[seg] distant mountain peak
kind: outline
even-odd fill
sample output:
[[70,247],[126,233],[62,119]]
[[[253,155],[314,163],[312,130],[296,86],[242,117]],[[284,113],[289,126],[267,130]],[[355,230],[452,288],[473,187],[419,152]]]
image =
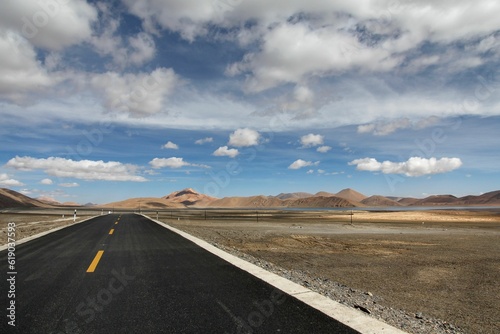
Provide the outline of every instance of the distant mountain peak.
[[182,190],[177,192],[178,193],[174,196],[180,196],[189,194],[192,195],[202,195],[193,189],[191,188],[186,188]]
[[190,206],[196,204],[200,205],[206,203],[216,199],[215,198],[202,194],[191,188],[186,188],[179,191],[175,191],[164,197],[163,198],[170,201],[174,203],[180,203],[186,206]]
[[348,200],[349,200],[357,202],[361,202],[363,200],[367,198],[367,196],[356,191],[356,190],[349,188],[347,188],[340,191],[336,194],[334,195]]

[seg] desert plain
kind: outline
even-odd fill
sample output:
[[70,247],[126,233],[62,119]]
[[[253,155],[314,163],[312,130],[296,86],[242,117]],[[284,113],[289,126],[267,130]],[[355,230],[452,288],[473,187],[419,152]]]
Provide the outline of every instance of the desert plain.
[[[203,239],[219,247],[257,263],[345,304],[358,306],[366,312],[410,333],[500,333],[500,208],[487,209],[407,211],[315,210],[232,210],[212,209],[148,211],[142,213]],[[2,244],[6,242],[6,227],[8,222],[16,222],[18,240],[39,232],[74,223],[70,211],[63,218],[61,212],[40,212],[33,213],[0,213]],[[331,284],[345,288],[344,292],[328,291]],[[101,212],[89,212],[78,215],[79,220]],[[400,312],[398,317],[391,316],[392,309]]]

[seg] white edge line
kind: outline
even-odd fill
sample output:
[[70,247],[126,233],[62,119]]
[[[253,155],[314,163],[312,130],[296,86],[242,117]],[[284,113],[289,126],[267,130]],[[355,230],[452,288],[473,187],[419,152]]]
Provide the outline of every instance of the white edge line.
[[314,308],[336,320],[363,334],[378,334],[382,333],[393,334],[407,334],[407,333],[392,326],[345,305],[341,304],[300,285],[228,253],[200,239],[160,221],[151,218],[143,214],[139,214],[146,218],[170,230],[191,241],[204,249],[226,261],[275,287],[280,290]]
[[[16,246],[27,242],[41,237],[49,234],[63,229],[72,226],[85,222],[89,220],[100,216],[101,215],[97,216],[94,216],[77,222],[69,225],[65,225],[36,234],[22,239],[20,240],[16,240],[15,243]],[[2,251],[8,248],[8,243],[0,247],[0,251]]]

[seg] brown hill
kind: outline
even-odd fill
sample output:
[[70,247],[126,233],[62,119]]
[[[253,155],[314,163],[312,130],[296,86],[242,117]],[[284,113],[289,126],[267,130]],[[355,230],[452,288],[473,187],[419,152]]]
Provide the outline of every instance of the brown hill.
[[385,197],[383,196],[376,195],[368,197],[362,200],[361,203],[366,205],[369,206],[402,206],[402,204],[398,202]]
[[185,207],[182,203],[175,203],[170,201],[163,198],[147,197],[142,198],[133,198],[121,201],[105,204],[104,203],[103,207],[108,208],[136,209],[159,209],[176,208],[180,208]]
[[327,196],[311,196],[303,198],[291,198],[283,200],[273,196],[268,196],[258,195],[260,196],[240,197],[226,197],[209,203],[211,207],[227,207],[250,208],[267,207],[265,208],[282,207],[292,207],[301,208],[312,207],[317,208],[340,207],[354,207],[359,205],[345,199],[333,196],[325,197]]
[[452,195],[433,195],[422,199],[421,199],[410,205],[415,206],[444,206],[457,205],[457,197],[456,197]]
[[34,199],[12,190],[4,188],[0,188],[0,208],[7,208],[30,207],[53,207],[53,205]]
[[272,196],[268,196],[258,195],[259,196],[241,197],[227,197],[213,201],[208,206],[215,207],[235,207],[242,208],[246,207],[250,208],[265,207],[282,207],[284,201],[276,197]]
[[45,196],[41,196],[35,199],[37,200],[44,203],[52,205],[61,205],[61,202],[58,201],[51,197]]
[[366,198],[367,198],[367,196],[356,191],[352,189],[348,188],[342,190],[336,194],[335,195],[335,196],[343,198],[353,202],[360,202]]
[[314,196],[319,196],[328,197],[335,196],[337,195],[329,192],[323,191],[319,191],[321,192],[317,192]]
[[313,194],[305,192],[295,192],[293,193],[281,193],[276,196],[275,197],[282,200],[290,199],[305,198],[309,197],[314,196]]
[[186,206],[205,206],[218,199],[213,197],[202,194],[197,192],[191,188],[187,188],[180,191],[173,192],[162,198],[169,202],[174,203],[178,203],[182,204]]
[[500,191],[493,191],[477,196],[471,195],[462,197],[458,199],[458,203],[461,205],[500,205]]
[[405,206],[409,206],[412,205],[420,200],[420,199],[408,197],[406,197],[398,200],[397,202]]
[[346,199],[334,196],[314,196],[312,197],[304,198],[300,199],[290,200],[285,201],[287,207],[306,208],[320,208],[343,207],[356,207],[360,205]]

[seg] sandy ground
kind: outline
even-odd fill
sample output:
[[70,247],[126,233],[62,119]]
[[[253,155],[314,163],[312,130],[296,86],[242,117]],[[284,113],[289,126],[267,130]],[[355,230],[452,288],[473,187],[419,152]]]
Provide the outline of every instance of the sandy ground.
[[315,215],[309,212],[303,213],[304,217],[297,213],[291,218],[282,217],[278,219],[261,214],[258,222],[254,219],[219,221],[215,218],[204,220],[181,217],[163,217],[165,222],[211,242],[230,247],[288,269],[306,271],[316,277],[326,278],[381,297],[381,303],[394,308],[402,309],[411,314],[417,314],[445,320],[458,326],[468,333],[500,333],[500,212],[433,211],[429,212],[354,212],[352,226],[349,213],[326,213]]
[[[355,211],[351,219],[350,212],[288,212],[268,210],[252,211],[217,210],[203,211],[174,210],[158,214],[160,220],[209,241],[267,261],[288,270],[300,270],[322,279],[327,279],[363,291],[368,291],[377,297],[378,302],[392,308],[404,310],[410,314],[416,314],[445,320],[458,326],[466,333],[500,333],[500,327],[500,226],[500,211],[367,212]],[[0,242],[5,245],[7,222],[16,222],[16,240],[56,227],[73,223],[73,215],[66,213],[64,219],[59,211],[42,214],[0,214]],[[156,212],[149,212],[151,218],[156,218]],[[86,218],[92,214],[79,216],[78,220]]]
[[[7,243],[7,229],[8,223],[15,222],[16,231],[15,240],[18,241],[24,238],[49,230],[74,223],[73,215],[73,211],[44,210],[43,213],[36,212],[30,213],[23,212],[19,213],[4,213],[0,214],[0,245],[3,245]],[[78,222],[82,220],[98,214],[97,212],[85,212],[87,213],[77,215],[76,222]]]

